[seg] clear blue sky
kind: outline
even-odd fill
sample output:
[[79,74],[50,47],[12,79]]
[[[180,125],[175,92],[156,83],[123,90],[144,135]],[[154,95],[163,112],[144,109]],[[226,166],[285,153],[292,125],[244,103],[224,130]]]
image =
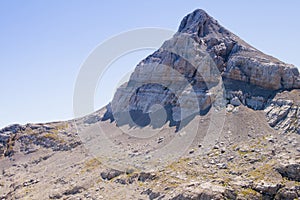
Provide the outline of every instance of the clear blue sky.
[[[73,96],[74,86],[81,64],[95,47],[105,40],[121,32],[141,27],[158,27],[170,29],[176,31],[182,18],[188,13],[197,8],[201,8],[205,10],[223,25],[257,48],[286,62],[300,66],[299,48],[300,44],[300,2],[295,0],[277,1],[264,1],[258,0],[248,1],[228,0],[224,1],[216,0],[156,0],[146,1],[136,0],[120,1],[112,0],[108,1],[92,0],[46,0],[42,1],[36,0],[16,1],[0,0],[0,89],[1,93],[0,100],[0,127],[15,123],[42,122],[69,119],[73,118]],[[119,60],[114,67],[125,68],[124,72],[132,70],[138,61],[151,52],[145,51],[132,54]],[[113,88],[102,91],[97,91],[95,109],[99,108],[112,97]],[[106,86],[114,85],[121,79],[111,72],[106,75]]]

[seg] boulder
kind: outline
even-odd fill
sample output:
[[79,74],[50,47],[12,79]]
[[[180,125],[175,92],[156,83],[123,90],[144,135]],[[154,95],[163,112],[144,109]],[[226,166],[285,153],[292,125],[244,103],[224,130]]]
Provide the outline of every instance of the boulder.
[[110,180],[121,175],[122,174],[123,174],[125,173],[118,170],[113,169],[109,169],[105,171],[100,174],[102,178],[102,179],[106,180]]
[[240,106],[241,104],[241,103],[238,97],[235,97],[230,100],[230,104],[234,106]]
[[282,164],[276,167],[276,169],[282,176],[287,178],[291,180],[300,182],[300,163],[294,162],[289,162],[291,163],[283,164]]

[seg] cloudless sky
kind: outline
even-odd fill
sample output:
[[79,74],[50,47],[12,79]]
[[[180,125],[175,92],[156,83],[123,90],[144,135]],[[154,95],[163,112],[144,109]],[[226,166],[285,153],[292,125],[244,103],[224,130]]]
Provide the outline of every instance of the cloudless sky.
[[[73,118],[73,94],[75,82],[81,65],[93,49],[102,42],[116,34],[129,30],[144,27],[160,27],[176,31],[182,18],[197,8],[201,8],[205,10],[227,28],[255,47],[288,63],[300,66],[299,48],[300,44],[300,1],[291,0],[281,1],[262,1],[256,0],[248,1],[228,0],[224,1],[214,0],[153,0],[149,1],[133,0],[124,1],[118,0],[101,1],[97,0],[42,0],[29,0],[25,1],[17,0],[0,0],[0,128],[13,123],[45,122],[69,119]],[[95,109],[97,110],[111,99],[114,89],[118,83],[126,74],[132,70],[139,61],[152,51],[136,52],[121,58],[111,66],[114,70],[108,71],[103,79],[99,82],[98,89],[95,94]],[[122,70],[122,75],[116,74],[116,69]]]

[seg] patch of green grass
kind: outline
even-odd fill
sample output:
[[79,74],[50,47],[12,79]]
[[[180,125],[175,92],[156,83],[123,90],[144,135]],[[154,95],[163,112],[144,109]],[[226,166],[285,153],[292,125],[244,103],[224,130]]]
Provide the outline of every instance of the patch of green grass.
[[55,128],[58,130],[66,130],[69,126],[69,124],[67,123],[60,123],[62,124],[58,124]]
[[94,168],[99,166],[100,164],[101,166],[101,161],[97,158],[93,158],[89,160],[85,163],[85,167],[90,168]]
[[247,155],[249,152],[250,151],[244,151],[238,150],[238,154],[241,156]]
[[81,173],[88,172],[89,172],[97,168],[101,165],[101,161],[97,158],[93,158],[89,160],[84,163],[84,167],[81,172]]
[[250,197],[258,195],[258,194],[259,193],[254,190],[250,188],[244,188],[246,189],[242,189],[240,192],[240,194],[241,194],[245,197]]
[[58,135],[54,133],[45,133],[47,134],[43,135],[43,137],[48,138],[53,140],[58,141],[59,139]]
[[271,180],[274,176],[275,171],[274,171],[273,167],[275,163],[273,162],[268,162],[270,163],[266,163],[261,166],[257,167],[256,169],[249,172],[248,174],[254,179],[258,181],[261,180],[265,180],[269,177]]
[[232,146],[232,150],[235,150],[238,146],[238,144],[236,144]]

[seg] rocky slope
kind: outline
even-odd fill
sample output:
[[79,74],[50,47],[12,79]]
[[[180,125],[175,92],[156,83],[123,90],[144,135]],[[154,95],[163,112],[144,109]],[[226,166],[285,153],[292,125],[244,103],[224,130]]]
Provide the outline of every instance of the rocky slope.
[[[299,72],[296,67],[282,62],[257,50],[224,28],[215,20],[202,10],[197,10],[183,18],[177,33],[158,50],[139,63],[129,81],[118,89],[110,105],[88,116],[70,121],[41,124],[13,125],[0,130],[0,198],[6,199],[178,199],[300,199],[300,130],[299,126],[300,82]],[[144,168],[139,166],[149,164],[148,160],[159,160],[165,155],[152,153],[161,150],[170,144],[175,144],[175,151],[185,150],[178,158],[167,162],[159,168],[154,165]],[[107,162],[114,157],[107,158],[101,154],[106,141],[101,134],[101,130],[114,146],[110,154],[118,150],[123,159],[131,164],[132,168],[114,166],[115,162]],[[190,144],[185,141],[189,135],[193,136]],[[178,143],[172,142],[179,138]],[[172,154],[176,154],[173,148]]]

